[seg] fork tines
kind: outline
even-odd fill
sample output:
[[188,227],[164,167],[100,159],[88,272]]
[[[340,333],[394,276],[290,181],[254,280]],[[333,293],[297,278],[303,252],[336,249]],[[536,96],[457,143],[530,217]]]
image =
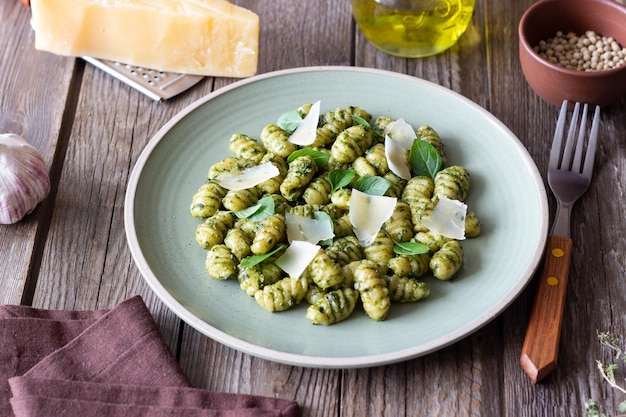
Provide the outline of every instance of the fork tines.
[[588,109],[588,104],[583,104],[582,115],[580,118],[580,127],[578,125],[581,103],[575,103],[571,118],[567,138],[564,146],[563,143],[564,130],[567,117],[568,101],[564,100],[560,111],[550,156],[549,165],[549,169],[556,169],[569,170],[581,173],[586,177],[590,177],[592,173],[594,163],[599,125],[600,111],[600,107],[596,105],[590,133],[582,172],[581,167],[586,129]]

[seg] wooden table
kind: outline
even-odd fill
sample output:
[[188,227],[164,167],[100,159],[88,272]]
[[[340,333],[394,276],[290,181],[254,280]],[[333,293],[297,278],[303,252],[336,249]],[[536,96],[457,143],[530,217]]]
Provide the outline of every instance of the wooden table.
[[[44,154],[53,185],[51,194],[34,212],[19,223],[0,227],[0,302],[58,309],[109,308],[137,293],[144,298],[169,345],[194,386],[219,391],[250,393],[297,400],[306,416],[318,417],[355,416],[583,416],[584,403],[591,397],[606,404],[613,415],[623,397],[602,381],[595,360],[608,357],[596,338],[597,330],[610,330],[623,335],[626,328],[626,199],[626,101],[622,100],[604,110],[594,180],[589,190],[575,208],[573,222],[574,252],[558,369],[540,384],[532,384],[519,366],[519,356],[535,288],[533,282],[506,311],[479,331],[453,345],[423,357],[392,365],[363,369],[312,369],[278,364],[235,351],[209,339],[179,320],[148,288],[134,264],[126,243],[123,221],[124,195],[130,172],[145,144],[168,119],[197,99],[235,80],[208,77],[193,89],[169,101],[156,102],[81,60],[35,51],[29,9],[13,0],[0,1],[0,132],[20,133]],[[387,56],[368,44],[353,23],[349,0],[269,1],[240,0],[235,2],[259,13],[261,21],[259,73],[301,66],[348,65],[378,68],[414,75],[459,92],[494,114],[519,137],[545,175],[547,156],[558,111],[535,95],[526,84],[519,65],[517,27],[521,15],[533,0],[478,1],[470,28],[452,50],[428,59],[404,59]]]

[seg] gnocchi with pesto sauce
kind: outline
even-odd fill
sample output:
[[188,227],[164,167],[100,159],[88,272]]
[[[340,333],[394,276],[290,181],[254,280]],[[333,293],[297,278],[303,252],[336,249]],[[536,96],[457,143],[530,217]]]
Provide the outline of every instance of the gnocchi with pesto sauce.
[[[374,321],[385,320],[394,303],[415,303],[429,297],[428,279],[451,280],[461,271],[463,263],[462,239],[480,236],[480,223],[475,213],[467,209],[465,202],[470,192],[470,175],[463,166],[446,164],[444,145],[436,130],[427,125],[412,127],[402,120],[383,115],[375,119],[364,109],[350,106],[313,114],[314,105],[307,103],[267,124],[256,137],[246,133],[234,133],[228,142],[233,154],[209,167],[206,180],[191,198],[190,215],[203,221],[197,225],[195,240],[206,251],[205,266],[208,277],[237,282],[243,293],[269,312],[284,311],[303,303],[309,306],[303,315],[315,325],[331,325],[343,321],[360,310]],[[312,127],[308,144],[290,142],[292,135],[312,117]],[[308,240],[312,251],[303,265],[303,254],[289,253],[293,240]],[[251,167],[270,168],[266,177],[239,182]],[[356,196],[363,194],[372,207],[356,207]],[[383,197],[390,208],[379,218],[377,212],[383,211],[376,201]],[[458,230],[450,232],[437,226],[440,222],[454,223]],[[378,221],[367,221],[362,226],[358,219],[370,216]],[[296,270],[282,266],[290,262],[298,265]],[[226,177],[235,177],[235,187]],[[329,231],[319,236],[321,226]]]

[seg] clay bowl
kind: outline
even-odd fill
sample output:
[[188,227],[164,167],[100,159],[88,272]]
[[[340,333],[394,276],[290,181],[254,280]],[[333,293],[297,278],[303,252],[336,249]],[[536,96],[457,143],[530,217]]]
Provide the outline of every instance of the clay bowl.
[[602,36],[613,37],[622,47],[626,46],[626,8],[613,0],[540,0],[529,8],[521,18],[518,29],[520,61],[523,73],[530,87],[544,100],[558,106],[566,99],[572,102],[580,102],[607,106],[626,94],[626,66],[601,71],[587,72],[565,68],[541,58],[533,49],[540,41],[554,37],[557,31],[567,32],[572,31],[579,35],[591,30]]

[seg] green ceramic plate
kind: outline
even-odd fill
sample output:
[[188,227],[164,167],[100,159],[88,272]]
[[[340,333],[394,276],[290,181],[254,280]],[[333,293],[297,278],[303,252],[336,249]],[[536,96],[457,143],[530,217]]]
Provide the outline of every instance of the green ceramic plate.
[[[539,264],[547,235],[548,209],[545,188],[537,168],[522,144],[504,125],[478,105],[443,87],[409,76],[384,71],[349,67],[320,67],[288,70],[265,74],[234,83],[195,102],[167,123],[149,143],[137,162],[130,179],[126,197],[125,224],[129,245],[135,261],[150,287],[179,317],[207,336],[233,348],[266,359],[301,366],[339,368],[362,367],[392,363],[423,355],[453,343],[477,330],[502,312],[523,290]],[[445,144],[448,163],[464,165],[471,172],[472,188],[468,204],[481,220],[483,233],[480,237],[464,241],[465,263],[456,280],[445,283],[426,277],[432,293],[428,299],[409,305],[393,304],[386,322],[374,322],[359,309],[346,321],[329,327],[312,325],[305,317],[306,302],[283,313],[269,313],[261,308],[232,281],[224,282],[209,278],[204,269],[205,252],[193,239],[198,220],[189,215],[190,198],[206,178],[207,169],[214,163],[230,155],[228,140],[233,133],[244,133],[257,138],[264,126],[275,121],[284,112],[321,99],[322,112],[350,105],[358,106],[377,116],[402,117],[414,126],[428,124],[437,130]]]

